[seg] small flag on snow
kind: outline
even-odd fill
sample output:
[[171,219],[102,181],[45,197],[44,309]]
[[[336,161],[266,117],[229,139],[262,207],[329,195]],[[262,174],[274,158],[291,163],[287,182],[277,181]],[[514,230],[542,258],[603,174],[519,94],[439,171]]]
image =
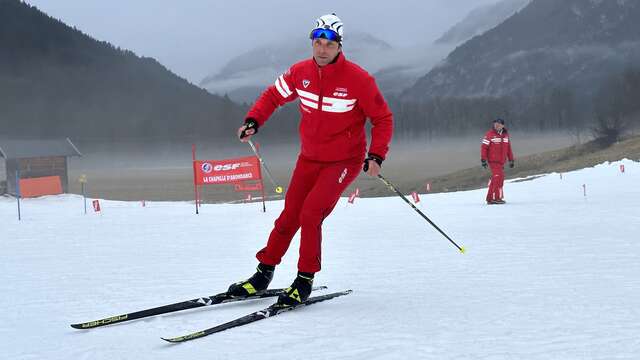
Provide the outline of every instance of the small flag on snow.
[[93,204],[94,212],[100,212],[101,210],[99,200],[93,200],[92,203]]
[[420,199],[418,193],[414,191],[413,193],[412,191],[412,195],[411,193],[414,203],[418,204],[416,203],[420,202]]
[[356,196],[356,193],[355,192],[351,194],[348,199],[348,203],[353,204]]
[[621,164],[620,167],[620,172],[623,173],[625,172],[625,168],[624,164]]

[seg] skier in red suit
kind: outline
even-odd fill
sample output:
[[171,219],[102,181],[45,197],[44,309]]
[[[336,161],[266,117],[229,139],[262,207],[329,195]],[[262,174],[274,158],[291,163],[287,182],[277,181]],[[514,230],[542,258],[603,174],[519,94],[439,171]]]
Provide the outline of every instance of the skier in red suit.
[[492,173],[492,176],[489,182],[488,192],[486,198],[487,204],[504,204],[506,203],[503,197],[504,172],[503,167],[508,158],[510,168],[514,168],[514,158],[511,146],[509,135],[503,119],[497,118],[493,123],[493,128],[487,132],[482,140],[481,151],[481,163],[484,168],[489,167]]
[[[341,194],[363,169],[368,175],[377,176],[388,151],[393,129],[392,114],[373,77],[356,64],[347,60],[342,52],[343,22],[333,13],[319,18],[311,32],[312,58],[296,63],[276,79],[275,83],[264,91],[246,115],[245,124],[237,130],[240,141],[246,141],[262,127],[277,107],[297,99],[301,118],[299,129],[301,149],[286,195],[284,209],[276,221],[266,244],[256,255],[259,262],[256,273],[250,278],[231,285],[227,293],[233,296],[243,296],[255,294],[266,290],[273,276],[274,269],[281,261],[296,233],[300,230],[300,246],[297,276],[288,290],[277,299],[280,306],[290,306],[306,301],[310,295],[314,276],[321,268],[322,223],[334,208]],[[371,123],[371,143],[367,151],[365,125],[367,117]]]

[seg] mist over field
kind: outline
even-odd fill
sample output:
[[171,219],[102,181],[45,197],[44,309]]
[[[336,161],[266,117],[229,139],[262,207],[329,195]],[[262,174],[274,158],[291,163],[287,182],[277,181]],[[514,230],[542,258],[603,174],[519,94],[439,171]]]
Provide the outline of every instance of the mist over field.
[[[135,142],[100,144],[84,142],[77,145],[84,157],[70,159],[70,190],[79,194],[80,188],[76,178],[83,174],[88,176],[87,191],[91,196],[122,200],[193,200],[193,174],[191,164],[191,142],[161,144],[145,142]],[[391,145],[387,160],[383,164],[383,173],[390,179],[400,183],[418,182],[428,178],[479,165],[480,140],[485,133],[480,133],[476,136],[461,138],[445,137],[428,141],[424,139],[408,139],[395,138]],[[260,153],[278,184],[286,187],[299,152],[299,144],[295,142],[278,142],[262,141],[258,134],[254,139],[260,146]],[[513,148],[517,161],[518,157],[568,146],[576,141],[567,134],[522,133],[512,131]],[[196,142],[197,159],[223,159],[253,155],[250,147],[231,138],[226,144]],[[213,185],[203,190],[204,200],[211,202],[224,202],[242,199],[245,195],[233,193],[233,185]],[[362,173],[351,187],[368,186],[377,186],[375,180]],[[268,195],[272,187],[265,175],[265,185]],[[372,195],[363,192],[363,197]]]

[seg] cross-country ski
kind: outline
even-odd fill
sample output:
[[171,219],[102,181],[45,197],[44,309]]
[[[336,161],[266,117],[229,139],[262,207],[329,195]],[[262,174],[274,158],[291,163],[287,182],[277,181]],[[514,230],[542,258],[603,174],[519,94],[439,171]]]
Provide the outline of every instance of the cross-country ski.
[[261,320],[278,315],[279,314],[308,306],[316,303],[321,302],[351,293],[352,290],[338,292],[314,297],[311,297],[305,301],[299,304],[287,306],[283,306],[276,303],[268,307],[250,314],[241,317],[223,324],[218,325],[207,329],[176,337],[168,338],[161,338],[167,342],[176,343],[185,342],[237,327],[249,324]]
[[[250,300],[276,297],[283,293],[285,289],[268,289],[263,292],[245,296],[237,297],[232,297],[225,292],[211,296],[193,299],[138,311],[112,316],[105,318],[81,323],[71,324],[70,326],[77,329],[90,329],[103,326],[135,320],[158,315],[191,309],[207,306]],[[319,290],[326,289],[325,285],[320,287],[316,287],[312,290]]]

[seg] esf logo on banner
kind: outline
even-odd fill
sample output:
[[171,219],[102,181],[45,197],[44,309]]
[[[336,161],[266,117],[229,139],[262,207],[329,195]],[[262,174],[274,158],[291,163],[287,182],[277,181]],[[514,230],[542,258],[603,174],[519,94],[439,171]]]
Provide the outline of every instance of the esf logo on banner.
[[226,171],[233,170],[237,169],[241,167],[249,167],[253,165],[247,162],[240,163],[218,164],[214,166],[210,163],[206,162],[201,165],[201,167],[203,172],[207,174],[211,173],[213,171]]
[[214,171],[223,171],[234,170],[241,167],[251,166],[251,164],[247,163],[232,163],[228,164],[219,164],[214,167]]

